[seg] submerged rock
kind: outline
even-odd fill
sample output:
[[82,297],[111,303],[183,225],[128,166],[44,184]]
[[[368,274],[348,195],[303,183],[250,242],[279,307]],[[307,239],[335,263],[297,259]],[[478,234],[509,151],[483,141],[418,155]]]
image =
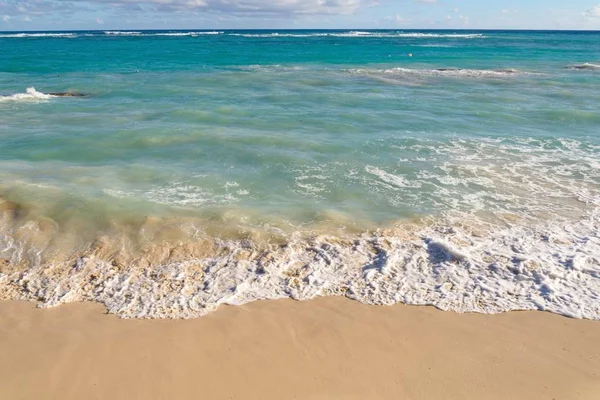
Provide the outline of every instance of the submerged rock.
[[88,95],[84,93],[74,92],[52,92],[48,93],[45,93],[48,95],[60,97],[87,97]]

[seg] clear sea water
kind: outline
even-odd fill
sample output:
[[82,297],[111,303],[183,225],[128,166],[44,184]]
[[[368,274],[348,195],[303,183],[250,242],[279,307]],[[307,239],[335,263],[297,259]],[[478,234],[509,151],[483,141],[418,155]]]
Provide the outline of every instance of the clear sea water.
[[[0,191],[2,215],[0,230],[0,298],[31,299],[45,306],[80,300],[98,301],[123,317],[195,317],[214,310],[222,303],[240,304],[259,299],[288,297],[304,299],[325,295],[344,295],[369,304],[430,304],[453,311],[498,312],[517,309],[541,309],[576,317],[600,319],[600,32],[438,31],[343,31],[173,31],[0,33]],[[51,96],[57,92],[86,94],[82,97]]]

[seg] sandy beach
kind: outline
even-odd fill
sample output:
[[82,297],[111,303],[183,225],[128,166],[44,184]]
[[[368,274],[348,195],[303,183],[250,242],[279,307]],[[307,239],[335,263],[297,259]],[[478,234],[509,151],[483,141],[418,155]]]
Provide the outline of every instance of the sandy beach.
[[287,300],[258,302],[239,307],[223,307],[207,317],[189,320],[122,320],[106,314],[102,306],[88,303],[70,304],[51,309],[37,309],[31,302],[0,301],[0,397],[7,399],[373,399],[594,399],[600,398],[600,322],[571,319],[543,312],[516,312],[497,315],[461,314],[439,311],[430,307],[390,306],[368,306],[342,298],[320,298],[306,303]]

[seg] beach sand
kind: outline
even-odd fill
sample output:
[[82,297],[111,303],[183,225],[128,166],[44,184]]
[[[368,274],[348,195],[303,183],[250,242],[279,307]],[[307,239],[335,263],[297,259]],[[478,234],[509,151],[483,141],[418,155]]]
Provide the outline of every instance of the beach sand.
[[223,307],[207,317],[191,320],[121,320],[113,315],[106,315],[102,306],[88,303],[70,304],[52,309],[37,309],[30,302],[0,301],[0,398],[7,399],[501,399],[600,399],[600,322],[572,319],[541,312],[516,312],[499,315],[457,314],[428,307],[392,306],[367,306],[342,298],[320,298],[306,303],[287,300],[257,302],[239,307]]

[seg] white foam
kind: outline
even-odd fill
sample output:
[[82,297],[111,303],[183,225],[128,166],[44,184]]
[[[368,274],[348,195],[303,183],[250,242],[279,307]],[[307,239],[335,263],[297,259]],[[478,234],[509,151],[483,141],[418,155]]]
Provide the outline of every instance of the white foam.
[[32,101],[47,100],[53,98],[53,96],[36,91],[34,87],[27,88],[25,93],[19,93],[11,95],[5,96],[0,96],[0,102],[19,101]]
[[213,31],[196,31],[192,32],[176,32],[158,33],[154,33],[148,35],[150,36],[190,36],[211,35],[219,35],[224,33],[225,32]]
[[418,32],[414,33],[398,33],[397,35],[398,37],[419,38],[455,38],[470,39],[474,39],[485,38],[486,36],[482,34],[467,34],[445,33],[423,33]]
[[372,166],[368,166],[364,169],[369,173],[379,178],[383,182],[389,185],[401,188],[417,188],[421,186],[419,182],[410,182],[405,178],[399,175],[395,175],[382,170],[376,167]]
[[269,33],[230,33],[228,35],[252,38],[265,38],[288,37],[294,37],[298,38],[309,37],[334,37],[357,38],[373,37],[386,38],[443,38],[470,39],[485,38],[485,35],[481,34],[465,34],[443,33],[397,32],[354,31],[349,31],[347,32],[329,32],[325,33],[321,32],[309,33],[281,33],[277,32]]
[[133,31],[105,31],[104,33],[105,35],[126,36],[158,36],[177,37],[190,36],[213,35],[219,35],[225,33],[221,31],[200,31],[178,32],[155,32]]
[[224,192],[220,193],[207,188],[183,182],[174,182],[166,186],[159,186],[148,189],[139,189],[128,191],[112,189],[104,189],[103,192],[108,195],[118,198],[137,198],[159,204],[183,207],[198,207],[231,204],[240,200],[228,191],[229,187],[238,187],[239,184],[228,182],[224,185]]
[[272,65],[249,65],[236,67],[242,70],[249,71],[274,72],[282,72],[299,71],[305,69],[305,67],[274,64]]
[[[376,199],[405,204],[409,200],[419,204],[429,202],[432,216],[423,223],[341,238],[330,236],[291,235],[284,245],[257,243],[246,240],[216,242],[216,249],[204,257],[118,268],[97,256],[81,255],[75,263],[41,263],[38,250],[32,251],[25,242],[35,236],[35,226],[27,226],[28,235],[15,235],[12,225],[0,220],[0,251],[3,259],[30,263],[26,271],[0,273],[0,298],[38,301],[43,306],[55,306],[66,302],[88,300],[105,304],[110,312],[129,318],[190,318],[204,315],[217,309],[220,304],[242,304],[261,299],[293,298],[303,300],[321,296],[343,295],[367,304],[426,304],[458,312],[496,313],[512,310],[543,310],[578,318],[600,319],[600,171],[597,145],[572,139],[500,138],[457,139],[442,141],[404,136],[385,145],[401,147],[405,154],[417,154],[427,166],[412,174],[399,166],[369,165],[355,171],[346,171],[349,179],[341,185],[370,184],[382,195]],[[159,201],[203,205],[229,201],[223,193],[210,192],[188,182],[178,182],[167,188],[157,188],[139,193]],[[339,166],[331,163],[287,170],[295,175],[295,188],[304,194],[317,196],[332,187],[331,170]],[[224,181],[222,187],[238,194],[244,183]],[[402,161],[408,171],[420,168],[415,156]],[[406,190],[417,184],[427,191]]]
[[142,32],[136,31],[105,31],[104,34],[106,35],[125,36],[137,36],[142,34]]
[[286,298],[305,300],[320,296],[343,295],[367,304],[394,304],[433,305],[445,311],[495,313],[513,310],[543,310],[578,318],[600,319],[600,221],[597,213],[590,213],[579,221],[565,225],[558,220],[542,224],[499,227],[474,235],[467,229],[457,228],[458,219],[418,230],[405,237],[389,234],[362,235],[350,241],[341,241],[331,237],[292,240],[284,246],[273,245],[252,255],[252,242],[220,241],[218,256],[154,265],[139,270],[119,269],[93,256],[80,258],[71,269],[50,264],[34,266],[25,273],[0,273],[0,298],[14,298],[39,301],[42,306],[49,307],[73,301],[95,301],[105,304],[109,311],[126,318],[191,318],[205,315],[217,309],[220,304],[241,305],[255,300]]
[[229,33],[229,36],[234,36],[252,38],[262,38],[285,37],[309,37],[320,36],[324,36],[327,34],[297,34],[279,33],[275,32],[273,33],[252,34],[244,33],[245,34],[239,33]]
[[415,47],[434,48],[450,48],[455,47],[451,45],[439,44],[423,44],[421,45],[415,45]]
[[467,78],[503,78],[521,75],[525,73],[516,69],[509,68],[507,69],[460,69],[456,68],[422,69],[413,69],[398,67],[389,69],[352,69],[347,71],[353,74],[377,77],[444,77]]
[[57,38],[72,38],[78,36],[73,33],[15,33],[13,34],[0,34],[0,38],[36,38],[40,37]]
[[572,65],[567,67],[568,69],[577,70],[600,70],[600,64],[586,63],[582,64]]

